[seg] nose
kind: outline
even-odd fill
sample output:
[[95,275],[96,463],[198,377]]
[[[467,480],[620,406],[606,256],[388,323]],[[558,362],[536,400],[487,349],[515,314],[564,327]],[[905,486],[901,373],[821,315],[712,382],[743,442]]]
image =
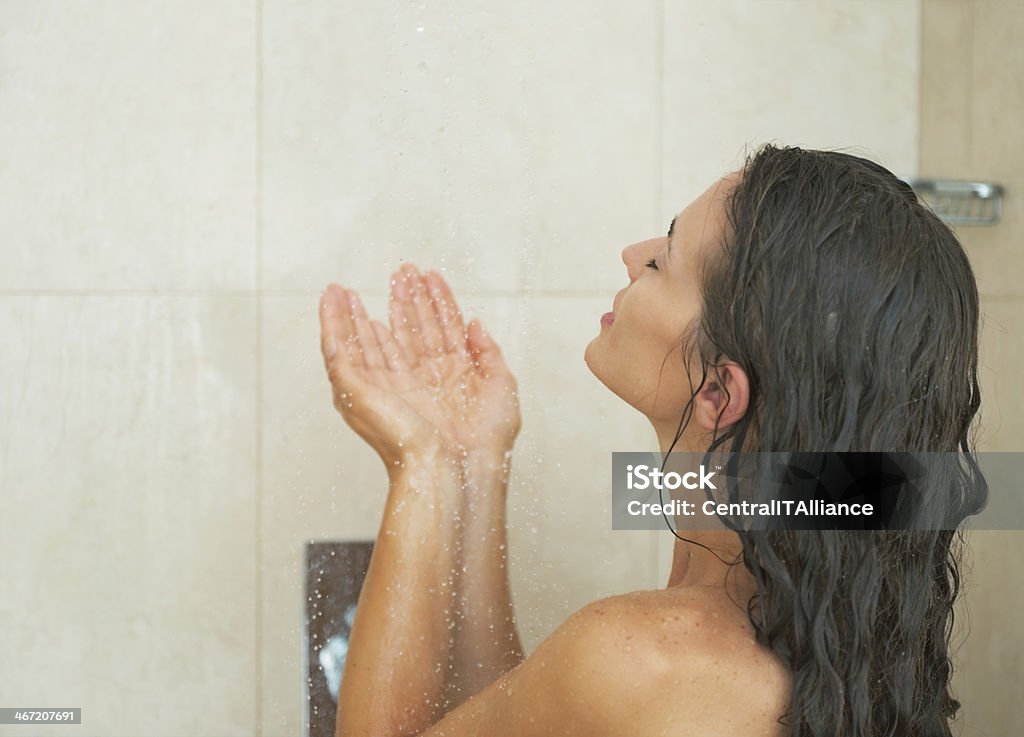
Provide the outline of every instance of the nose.
[[632,244],[624,248],[621,253],[622,260],[627,269],[627,273],[631,283],[637,279],[643,272],[644,265],[648,259],[654,255],[657,247],[662,239],[656,238]]

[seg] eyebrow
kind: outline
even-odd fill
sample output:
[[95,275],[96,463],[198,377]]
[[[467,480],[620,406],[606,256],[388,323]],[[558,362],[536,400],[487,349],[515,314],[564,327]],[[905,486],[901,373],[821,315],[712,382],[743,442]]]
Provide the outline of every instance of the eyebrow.
[[674,229],[678,215],[674,217],[669,227],[667,235],[668,239],[668,253],[671,253],[671,239]]

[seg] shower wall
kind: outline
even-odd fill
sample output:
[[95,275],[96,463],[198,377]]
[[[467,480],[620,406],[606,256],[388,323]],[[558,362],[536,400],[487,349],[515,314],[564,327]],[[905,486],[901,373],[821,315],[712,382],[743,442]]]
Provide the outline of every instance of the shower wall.
[[[958,233],[970,256],[979,283],[984,324],[981,358],[982,410],[978,440],[981,451],[1021,451],[1024,444],[1024,396],[1015,377],[1024,358],[1024,285],[1019,277],[1024,273],[1024,215],[1019,194],[1024,190],[1024,154],[1019,145],[1024,114],[1024,50],[1018,40],[1024,36],[1024,3],[1008,0],[925,0],[922,6],[922,51],[920,153],[921,176],[996,182],[1004,187],[1003,217],[997,227],[960,227]],[[1024,604],[1024,580],[1018,572],[1024,557],[1024,533],[1017,531],[977,531],[968,536],[971,550],[965,597],[957,611],[956,641],[964,641],[957,655],[954,685],[961,704],[963,736],[1012,734],[1019,729],[1021,680],[1024,675],[1024,636],[1019,623]]]
[[[387,277],[403,260],[445,272],[468,313],[483,318],[520,380],[524,421],[510,488],[511,577],[524,640],[530,650],[570,612],[597,596],[665,585],[672,537],[667,533],[610,531],[610,451],[652,448],[653,438],[642,417],[609,395],[583,364],[583,349],[626,278],[618,253],[627,243],[664,233],[672,216],[765,139],[811,147],[853,147],[904,175],[918,171],[921,3],[766,1],[589,3],[528,1],[514,4],[338,3],[325,0],[207,0],[67,3],[43,0],[0,3],[0,350],[0,653],[4,706],[82,706],[81,734],[300,735],[306,542],[373,539],[383,507],[385,480],[381,464],[333,411],[318,349],[317,298],[330,279],[361,290],[372,315],[384,316]],[[1019,321],[1010,284],[998,288],[1005,320]],[[1007,409],[999,438],[1010,448],[1022,431]],[[993,345],[993,370],[1006,372],[1016,354]],[[1008,181],[1009,168],[983,172]]]

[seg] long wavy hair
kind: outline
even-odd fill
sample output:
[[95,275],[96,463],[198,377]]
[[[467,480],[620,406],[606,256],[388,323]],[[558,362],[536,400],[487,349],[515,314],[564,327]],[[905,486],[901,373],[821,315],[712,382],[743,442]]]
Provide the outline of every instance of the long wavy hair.
[[[978,363],[979,301],[975,277],[964,249],[951,229],[919,200],[910,186],[877,163],[847,153],[765,145],[746,158],[741,178],[725,204],[731,232],[701,268],[703,309],[684,340],[688,366],[696,355],[703,372],[692,392],[696,395],[723,356],[740,364],[749,378],[750,408],[743,418],[715,436],[708,451],[958,451],[973,457],[972,421],[980,406]],[[792,670],[791,706],[783,719],[793,737],[950,737],[950,721],[961,707],[949,691],[953,605],[960,591],[963,539],[959,529],[916,530],[798,530],[738,531],[744,549],[740,557],[759,585],[747,611],[759,641],[772,648]],[[977,483],[953,479],[926,490],[940,506],[980,509]],[[692,411],[693,397],[684,410],[676,440],[682,435]]]

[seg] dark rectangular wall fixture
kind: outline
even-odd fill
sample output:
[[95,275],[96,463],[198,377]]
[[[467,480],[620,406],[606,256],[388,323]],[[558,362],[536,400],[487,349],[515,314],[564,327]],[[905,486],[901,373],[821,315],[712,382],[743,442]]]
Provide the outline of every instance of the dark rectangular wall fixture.
[[306,551],[306,570],[305,603],[306,621],[304,645],[307,676],[304,720],[306,737],[333,737],[335,733],[337,691],[357,602],[373,549],[373,541],[335,542],[307,542]]

